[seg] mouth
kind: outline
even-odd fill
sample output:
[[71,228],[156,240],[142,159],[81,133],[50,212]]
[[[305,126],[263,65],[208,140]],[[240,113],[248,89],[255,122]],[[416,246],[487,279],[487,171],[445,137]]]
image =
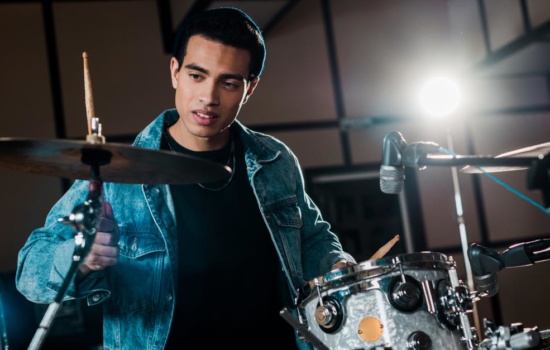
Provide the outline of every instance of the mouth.
[[192,112],[195,120],[199,125],[207,126],[215,124],[216,120],[218,119],[218,115],[215,113],[211,112],[207,112],[203,110],[204,111],[194,111]]
[[194,112],[195,114],[201,118],[208,119],[213,119],[215,116],[213,114],[209,114],[198,112]]

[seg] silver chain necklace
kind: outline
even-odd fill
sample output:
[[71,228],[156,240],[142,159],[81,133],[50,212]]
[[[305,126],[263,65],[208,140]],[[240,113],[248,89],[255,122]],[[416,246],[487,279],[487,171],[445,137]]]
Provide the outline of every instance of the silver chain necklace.
[[[231,145],[230,154],[225,166],[230,168],[231,172],[228,180],[218,187],[209,187],[201,183],[197,183],[198,186],[206,190],[211,191],[220,191],[229,185],[233,178],[236,171],[236,164],[235,145],[234,138],[230,133],[230,139]],[[166,129],[163,129],[163,133],[167,141],[168,146],[171,152],[178,153],[171,145],[169,134],[168,136]]]

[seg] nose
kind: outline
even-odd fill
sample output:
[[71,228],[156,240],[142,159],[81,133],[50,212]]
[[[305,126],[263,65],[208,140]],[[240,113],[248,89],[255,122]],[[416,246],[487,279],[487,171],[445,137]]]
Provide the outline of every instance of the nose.
[[215,81],[211,80],[203,82],[201,85],[199,100],[206,105],[219,105],[219,97],[218,86]]

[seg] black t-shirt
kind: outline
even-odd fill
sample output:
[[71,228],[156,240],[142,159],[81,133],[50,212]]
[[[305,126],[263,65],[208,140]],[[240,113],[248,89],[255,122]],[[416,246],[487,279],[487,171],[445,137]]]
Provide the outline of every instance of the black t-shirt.
[[239,349],[297,349],[293,329],[279,314],[283,307],[281,300],[283,293],[288,294],[287,287],[282,285],[282,272],[273,242],[263,219],[247,175],[243,146],[234,132],[230,143],[220,151],[192,152],[182,147],[167,135],[170,148],[175,151],[225,164],[229,162],[234,173],[232,177],[212,183],[181,185],[170,185],[176,212],[178,236],[179,278],[174,319],[166,349],[181,349],[184,345],[199,344],[201,348],[209,349],[219,347],[235,346]]

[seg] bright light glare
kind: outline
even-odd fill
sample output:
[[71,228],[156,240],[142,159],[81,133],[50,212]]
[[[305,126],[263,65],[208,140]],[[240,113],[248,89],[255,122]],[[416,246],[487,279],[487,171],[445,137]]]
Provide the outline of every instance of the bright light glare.
[[439,117],[447,115],[455,111],[459,104],[461,97],[460,91],[457,84],[448,78],[440,77],[429,80],[425,85],[424,85],[419,95],[421,107],[429,114],[435,117]]

